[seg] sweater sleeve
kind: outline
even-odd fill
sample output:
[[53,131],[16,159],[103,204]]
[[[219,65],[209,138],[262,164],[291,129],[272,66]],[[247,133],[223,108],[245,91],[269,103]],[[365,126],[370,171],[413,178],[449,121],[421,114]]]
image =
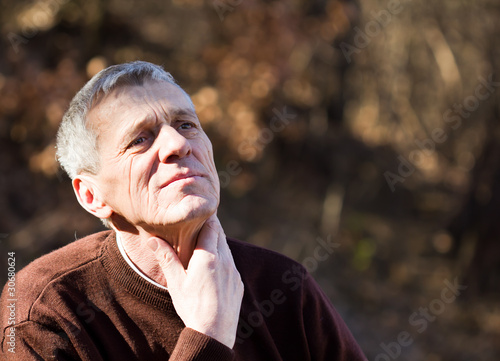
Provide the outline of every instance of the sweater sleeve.
[[170,358],[171,361],[230,361],[234,360],[234,351],[216,340],[208,336],[190,328],[185,328],[181,333],[174,350]]
[[367,361],[366,357],[363,353],[346,325],[334,307],[314,279],[308,273],[304,279],[303,290],[303,319],[306,335],[311,357],[311,360],[320,361],[332,360],[345,361]]

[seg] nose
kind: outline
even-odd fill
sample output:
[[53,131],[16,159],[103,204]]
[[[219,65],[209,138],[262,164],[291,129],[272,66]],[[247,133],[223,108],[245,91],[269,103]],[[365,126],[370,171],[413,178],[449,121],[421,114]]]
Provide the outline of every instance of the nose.
[[168,125],[164,125],[160,131],[159,135],[157,140],[159,145],[159,149],[158,153],[160,161],[164,163],[168,163],[184,157],[191,153],[191,146],[187,139],[182,135],[178,131],[172,127]]

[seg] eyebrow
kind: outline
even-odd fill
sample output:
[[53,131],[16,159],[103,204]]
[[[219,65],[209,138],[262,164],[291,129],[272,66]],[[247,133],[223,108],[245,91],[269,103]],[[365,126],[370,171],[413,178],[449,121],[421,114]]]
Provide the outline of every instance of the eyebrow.
[[187,115],[190,116],[196,116],[196,114],[194,110],[187,108],[174,108],[169,111],[171,119],[172,118],[174,118]]

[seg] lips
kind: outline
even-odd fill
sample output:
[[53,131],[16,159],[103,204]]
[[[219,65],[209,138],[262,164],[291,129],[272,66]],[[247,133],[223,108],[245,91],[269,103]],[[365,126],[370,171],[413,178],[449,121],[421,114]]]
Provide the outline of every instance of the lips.
[[160,187],[162,188],[166,187],[169,185],[177,181],[190,178],[197,177],[203,177],[203,174],[197,172],[191,171],[184,173],[180,173],[172,177]]

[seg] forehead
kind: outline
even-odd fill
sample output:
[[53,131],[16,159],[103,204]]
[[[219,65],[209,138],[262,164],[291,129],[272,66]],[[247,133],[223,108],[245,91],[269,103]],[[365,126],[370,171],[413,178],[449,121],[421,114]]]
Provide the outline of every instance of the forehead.
[[161,116],[168,116],[174,111],[182,110],[194,112],[194,107],[188,95],[177,85],[163,81],[147,81],[140,85],[130,85],[120,86],[104,96],[98,99],[91,109],[88,114],[88,118],[92,126],[96,129],[100,130],[111,123],[118,122],[122,122],[128,119],[132,119],[154,113]]

